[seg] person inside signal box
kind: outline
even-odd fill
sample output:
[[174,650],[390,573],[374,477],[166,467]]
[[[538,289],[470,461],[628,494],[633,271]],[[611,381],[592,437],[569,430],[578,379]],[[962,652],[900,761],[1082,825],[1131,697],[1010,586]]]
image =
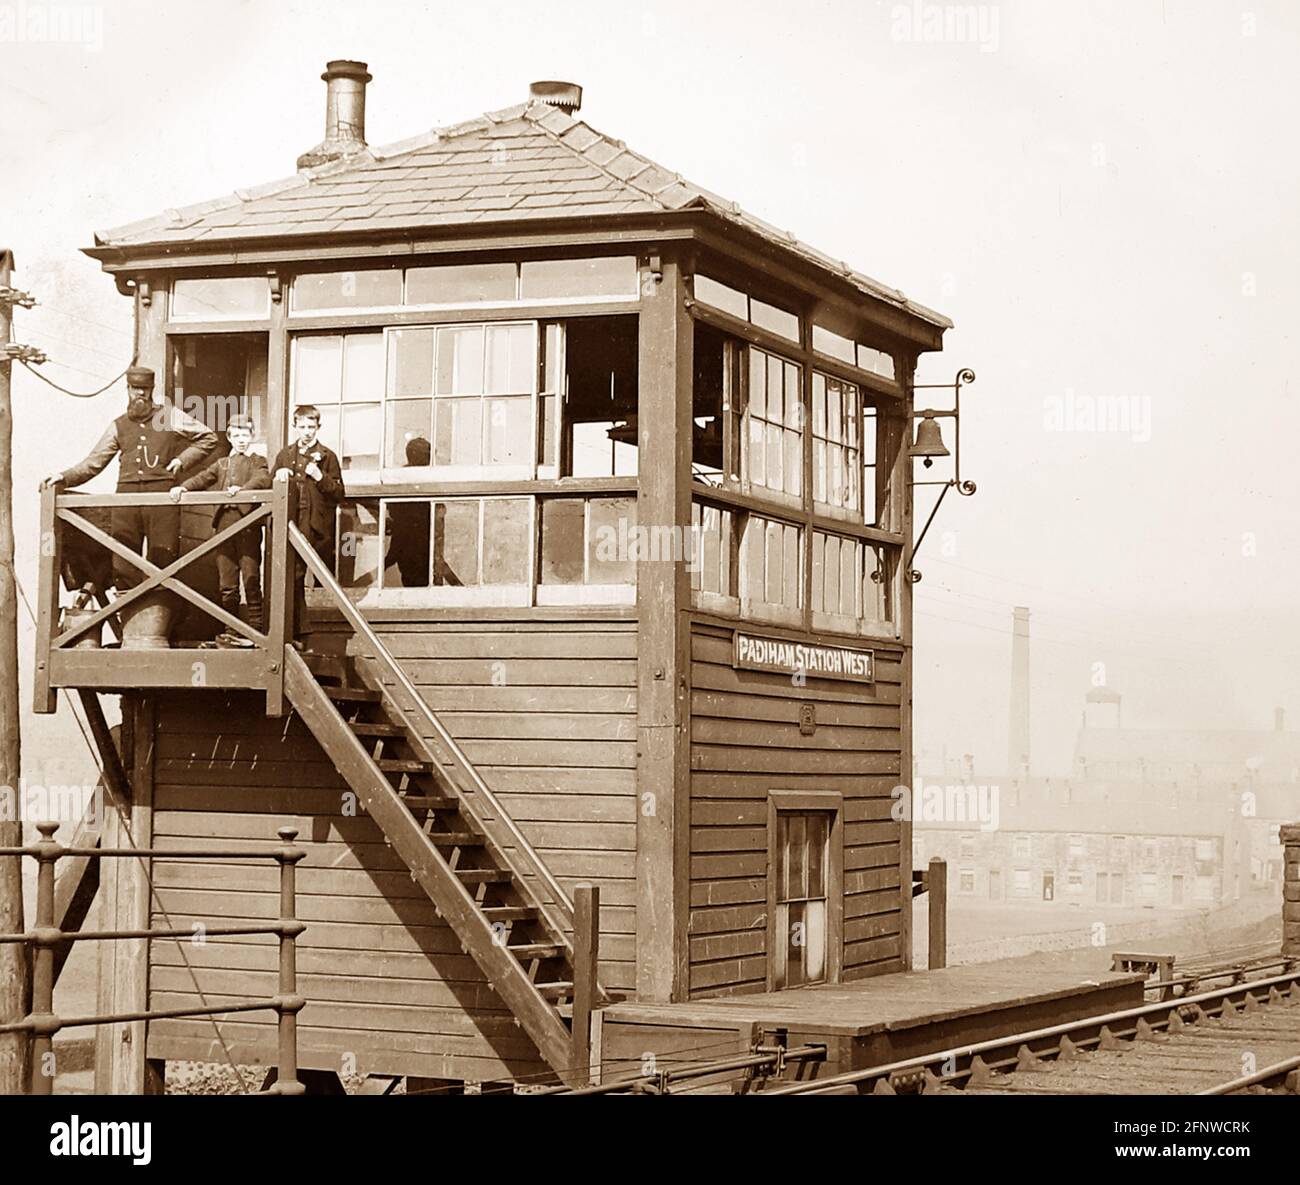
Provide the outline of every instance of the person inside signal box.
[[[304,404],[294,409],[293,426],[297,440],[277,454],[271,466],[274,481],[287,480],[290,484],[290,516],[328,567],[334,567],[335,511],[345,494],[339,459],[335,453],[318,440],[321,418],[317,407]],[[306,571],[304,562],[295,553],[293,566],[294,598],[295,647],[303,649],[307,623],[304,588]]]
[[[240,616],[240,585],[242,580],[247,623],[258,631],[263,630],[261,560],[262,526],[257,524],[218,544],[216,557],[220,603],[226,611],[236,617]],[[173,500],[179,500],[183,493],[214,488],[233,495],[243,490],[266,490],[272,485],[266,459],[251,451],[254,423],[249,415],[237,414],[231,417],[227,433],[231,451],[170,491]],[[255,508],[251,505],[217,505],[211,517],[214,533],[249,515]],[[219,648],[248,648],[254,644],[245,637],[229,629],[217,635],[215,641]]]
[[[128,409],[107,428],[86,459],[64,471],[51,474],[42,481],[42,488],[51,486],[72,488],[84,484],[119,457],[117,488],[119,494],[166,493],[175,481],[176,475],[205,459],[218,445],[217,435],[180,409],[154,400],[155,375],[151,368],[134,366],[127,369]],[[147,559],[161,569],[178,559],[180,514],[178,505],[113,506],[110,516],[110,534],[139,555],[147,542]],[[115,554],[112,563],[114,584],[120,594],[140,583],[142,571]]]

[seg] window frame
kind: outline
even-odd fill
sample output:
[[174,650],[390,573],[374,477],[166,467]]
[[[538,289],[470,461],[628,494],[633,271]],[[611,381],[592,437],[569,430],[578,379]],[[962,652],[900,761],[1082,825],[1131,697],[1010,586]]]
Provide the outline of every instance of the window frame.
[[767,816],[767,862],[766,885],[767,917],[766,946],[766,986],[768,991],[783,990],[777,987],[776,956],[785,957],[786,946],[778,924],[777,845],[779,813],[827,812],[831,815],[828,837],[828,850],[825,865],[827,883],[825,975],[818,983],[830,985],[842,982],[845,948],[844,923],[844,797],[840,791],[800,791],[773,789],[768,793]]

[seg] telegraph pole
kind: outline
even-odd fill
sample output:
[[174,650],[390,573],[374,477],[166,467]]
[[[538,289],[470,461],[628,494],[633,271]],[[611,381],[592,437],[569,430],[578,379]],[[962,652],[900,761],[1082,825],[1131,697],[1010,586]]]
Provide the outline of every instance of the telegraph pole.
[[[13,257],[8,249],[0,246],[0,795],[0,847],[19,846],[23,843],[23,823],[19,816],[20,748],[16,592],[12,498],[12,478],[11,333],[13,304],[28,302],[11,288]],[[19,1021],[29,1012],[31,996],[30,961],[24,944],[0,944],[0,1024]],[[25,1034],[0,1035],[0,1094],[24,1094],[29,1084],[30,1043]],[[21,857],[0,857],[0,933],[14,933],[24,931]]]

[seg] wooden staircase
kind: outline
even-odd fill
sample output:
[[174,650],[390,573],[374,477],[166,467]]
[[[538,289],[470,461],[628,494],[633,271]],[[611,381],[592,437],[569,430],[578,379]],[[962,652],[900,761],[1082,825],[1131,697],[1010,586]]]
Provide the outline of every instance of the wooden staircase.
[[573,926],[572,903],[377,636],[297,530],[290,527],[291,541],[322,587],[329,589],[354,633],[349,643],[355,655],[317,655],[285,647],[284,688],[288,699],[421,887],[551,1068],[567,1084],[586,1084],[585,1033],[577,1042],[571,1028],[577,976],[569,933]]

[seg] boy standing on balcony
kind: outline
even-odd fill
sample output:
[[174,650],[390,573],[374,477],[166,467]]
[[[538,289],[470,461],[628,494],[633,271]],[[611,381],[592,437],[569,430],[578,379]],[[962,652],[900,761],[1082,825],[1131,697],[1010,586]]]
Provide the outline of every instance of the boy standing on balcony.
[[[290,516],[329,568],[334,568],[335,510],[345,495],[339,459],[336,454],[318,440],[320,413],[315,406],[303,404],[294,409],[293,422],[296,442],[278,452],[271,467],[275,480],[290,481]],[[306,632],[307,615],[304,591],[305,563],[294,553],[294,613],[295,631],[299,638]]]
[[[231,537],[218,546],[216,555],[220,604],[232,615],[239,617],[241,578],[247,611],[246,622],[259,632],[263,630],[261,567],[262,526],[258,524]],[[232,451],[169,491],[173,500],[179,500],[184,492],[216,488],[232,495],[244,490],[262,490],[271,488],[270,474],[264,458],[250,451],[253,438],[253,419],[246,415],[238,414],[231,417],[227,433]],[[250,514],[254,506],[242,505],[216,506],[211,523],[215,533]],[[253,644],[241,635],[228,630],[216,636],[217,645],[225,647],[248,647]]]

